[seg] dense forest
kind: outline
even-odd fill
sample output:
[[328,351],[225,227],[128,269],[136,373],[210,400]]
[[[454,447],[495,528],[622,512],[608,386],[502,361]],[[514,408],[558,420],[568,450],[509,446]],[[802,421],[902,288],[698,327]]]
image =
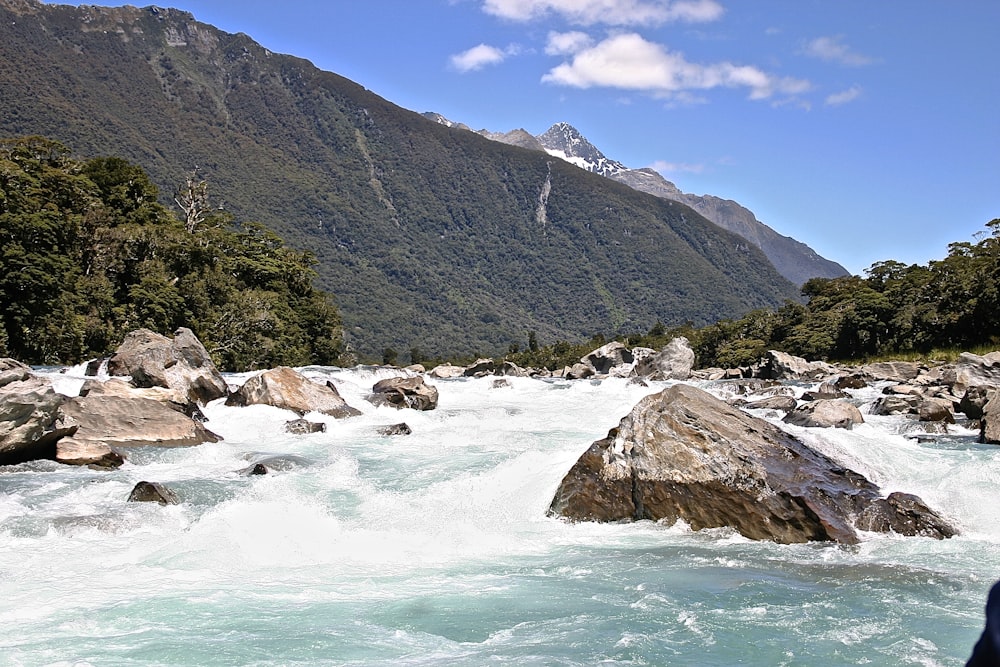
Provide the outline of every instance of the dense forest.
[[182,325],[193,329],[222,369],[239,370],[281,365],[334,364],[340,352],[341,334],[338,314],[329,295],[313,288],[313,256],[287,248],[279,237],[259,224],[234,225],[230,216],[210,203],[207,183],[194,172],[179,186],[174,197],[179,214],[158,203],[158,191],[143,169],[117,157],[76,160],[62,144],[38,136],[0,141],[0,323],[0,354],[34,364],[74,363],[105,355],[118,346],[127,332],[142,326],[167,335]]
[[[659,323],[646,334],[618,338],[630,345],[658,349],[680,334],[689,338],[695,351],[697,366],[732,368],[753,364],[772,348],[809,359],[847,362],[890,357],[923,357],[950,351],[1000,347],[1000,218],[986,223],[987,231],[979,232],[976,242],[952,242],[946,258],[923,265],[908,265],[892,260],[876,263],[866,271],[866,277],[853,276],[810,280],[801,288],[807,303],[789,302],[779,309],[757,309],[738,319],[725,319],[705,327],[684,326],[668,328]],[[507,359],[523,365],[555,368],[570,364],[606,340],[599,336],[581,346],[564,341],[541,346],[532,334],[525,349],[512,349]]]
[[562,336],[579,343],[600,331],[612,336],[647,330],[657,322],[703,326],[759,308],[778,308],[799,289],[782,277],[755,245],[714,225],[688,206],[642,193],[539,152],[498,143],[468,131],[448,128],[397,106],[343,77],[317,69],[305,60],[271,52],[244,34],[227,34],[180,10],[161,8],[70,6],[26,0],[0,0],[0,136],[45,135],[87,158],[113,154],[141,166],[161,191],[160,203],[172,208],[174,190],[196,165],[219,202],[238,219],[259,221],[293,247],[316,255],[317,286],[335,295],[345,343],[365,358],[378,358],[386,348],[454,357],[501,354],[532,330],[548,342]]

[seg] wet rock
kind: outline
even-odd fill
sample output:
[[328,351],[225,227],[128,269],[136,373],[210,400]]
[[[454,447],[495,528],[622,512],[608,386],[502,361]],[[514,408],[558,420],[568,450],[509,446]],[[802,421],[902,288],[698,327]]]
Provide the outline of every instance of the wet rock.
[[795,409],[799,403],[793,396],[780,395],[776,395],[749,402],[744,402],[737,406],[748,409],[771,409],[781,411],[787,413]]
[[839,400],[825,400],[821,399],[801,405],[784,417],[782,421],[794,425],[808,427],[830,427],[850,429],[856,424],[863,423],[864,419],[857,407],[847,401]]
[[921,422],[942,422],[952,424],[956,423],[952,409],[953,405],[951,401],[940,398],[924,398],[918,403],[916,411]]
[[990,397],[983,409],[983,415],[981,419],[980,434],[980,442],[987,444],[1000,444],[1000,390],[991,391]]
[[860,373],[854,373],[849,375],[844,375],[838,376],[834,382],[834,386],[838,389],[842,390],[847,389],[861,389],[867,387],[868,383],[864,375]]
[[970,420],[980,420],[983,414],[983,409],[989,399],[990,394],[997,388],[989,385],[981,385],[983,386],[970,387],[966,390],[959,403],[959,410],[965,414]]
[[906,383],[915,380],[925,369],[921,364],[914,362],[908,362],[894,361],[892,362],[879,362],[866,365],[862,367],[862,372],[875,380],[882,381],[889,381],[901,383]]
[[465,367],[456,366],[449,364],[443,364],[437,366],[431,370],[428,374],[430,377],[440,379],[450,379],[464,376],[465,371]]
[[958,533],[939,516],[928,508],[919,497],[906,493],[894,492],[884,499],[880,498],[871,501],[862,511],[858,517],[856,527],[860,530],[872,532],[896,533],[901,535],[930,537],[938,539],[952,537]]
[[469,366],[463,371],[463,375],[467,377],[481,377],[494,374],[496,367],[494,360],[487,358],[481,358]]
[[581,362],[575,364],[571,367],[565,368],[562,376],[567,379],[586,379],[596,375],[595,369],[589,365]]
[[908,396],[888,395],[878,399],[871,405],[870,412],[873,415],[880,415],[884,416],[906,414],[910,414],[915,411],[920,401],[919,396]]
[[410,378],[387,378],[376,383],[373,387],[373,394],[368,400],[373,404],[377,406],[387,405],[398,409],[409,408],[423,411],[432,410],[437,407],[439,393],[436,387],[427,384],[422,377],[414,377]]
[[325,432],[327,428],[326,424],[321,422],[313,422],[303,419],[298,419],[285,422],[285,431],[292,434],[301,435]]
[[[592,351],[580,359],[580,363],[593,369],[591,374],[603,375],[618,374],[627,375],[632,369],[634,358],[631,351],[622,343],[618,341],[612,341]],[[577,378],[590,376],[581,376],[577,375]]]
[[836,374],[836,369],[831,365],[821,361],[809,362],[800,357],[777,351],[773,350],[767,352],[755,375],[760,378],[778,380],[818,380]]
[[49,382],[26,373],[20,364],[5,359],[4,368],[0,373],[3,384],[0,388],[0,465],[11,465],[39,459],[55,459],[56,445],[60,439],[75,434],[80,425],[68,417],[64,409],[66,399],[63,395],[56,393]]
[[491,388],[494,389],[512,388],[513,385],[506,379],[496,379],[491,384]]
[[250,378],[226,400],[226,405],[241,407],[260,404],[289,410],[301,415],[311,412],[317,412],[332,416],[338,419],[361,415],[360,411],[348,405],[332,383],[320,384],[311,380],[295,370],[288,367],[278,367]]
[[765,420],[755,418],[692,386],[677,385],[643,399],[604,440],[597,441],[584,453],[561,482],[550,507],[550,513],[574,520],[614,521],[647,519],[668,522],[684,520],[694,529],[730,526],[748,538],[788,543],[815,541],[858,542],[854,517],[868,516],[864,530],[879,529],[883,523],[903,534],[931,534],[942,539],[955,533],[949,526],[921,503],[882,499],[878,487],[856,472],[846,469]]
[[99,446],[99,442],[113,448],[141,446],[190,446],[221,441],[220,437],[206,428],[204,424],[187,416],[171,402],[149,397],[144,389],[125,394],[114,389],[107,392],[95,391],[67,400],[62,408],[67,418],[72,419],[80,426],[73,436],[74,441]]
[[695,359],[695,355],[687,338],[683,337],[678,337],[671,340],[664,348],[654,355],[638,362],[634,370],[634,374],[654,381],[675,380],[686,380],[690,378]]
[[90,466],[96,468],[105,468],[110,469],[119,467],[124,463],[125,459],[123,455],[111,449],[106,443],[99,441],[77,440],[70,437],[59,440],[56,444],[55,460],[65,465]]
[[172,389],[185,395],[187,399],[203,404],[228,395],[228,386],[202,344],[188,328],[179,328],[171,339],[146,329],[140,329],[129,333],[122,344],[108,362],[108,373],[113,376],[131,376],[131,384],[137,388],[160,387]]
[[412,434],[412,429],[405,423],[396,424],[377,428],[377,433],[383,436],[387,436],[408,435]]
[[156,482],[140,481],[135,485],[128,498],[128,502],[156,502],[163,505],[170,505],[179,504],[180,500],[175,492],[161,483]]

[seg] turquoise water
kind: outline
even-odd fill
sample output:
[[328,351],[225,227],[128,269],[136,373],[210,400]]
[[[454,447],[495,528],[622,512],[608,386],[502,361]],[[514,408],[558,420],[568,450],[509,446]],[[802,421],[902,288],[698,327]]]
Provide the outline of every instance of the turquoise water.
[[[127,465],[110,473],[39,463],[0,469],[0,645],[3,665],[963,665],[981,630],[986,590],[1000,575],[1000,536],[994,503],[1000,477],[1000,449],[975,444],[969,431],[927,443],[908,438],[914,426],[896,418],[875,418],[853,432],[795,429],[806,441],[892,490],[915,492],[959,526],[963,535],[949,541],[869,535],[857,546],[755,544],[727,530],[692,532],[684,526],[569,524],[544,515],[560,478],[592,441],[606,435],[643,395],[661,388],[628,386],[623,380],[564,382],[511,379],[512,388],[492,388],[492,378],[434,382],[442,393],[438,410],[422,413],[371,407],[362,398],[385,371],[310,368],[308,375],[333,380],[360,417],[328,423],[327,433],[290,437],[281,427],[292,415],[272,408],[208,406],[209,426],[226,440],[194,448],[134,450]],[[172,507],[124,502],[139,480],[164,481],[184,500]],[[235,472],[271,455],[289,455],[281,472],[247,478]],[[413,428],[411,436],[379,437],[374,429],[403,420]],[[80,384],[74,370],[54,377],[68,394]]]

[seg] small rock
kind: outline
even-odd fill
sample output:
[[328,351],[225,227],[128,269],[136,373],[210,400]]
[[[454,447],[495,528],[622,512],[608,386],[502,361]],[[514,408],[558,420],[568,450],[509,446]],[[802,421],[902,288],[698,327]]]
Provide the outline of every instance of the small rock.
[[327,430],[326,424],[319,422],[313,422],[303,419],[289,420],[285,424],[285,431],[292,434],[300,435],[324,432]]
[[393,425],[381,427],[376,431],[381,435],[385,436],[408,435],[412,434],[412,430],[405,422]]
[[157,482],[140,481],[135,486],[129,495],[128,502],[155,502],[165,505],[179,504],[180,501],[175,492],[162,484]]

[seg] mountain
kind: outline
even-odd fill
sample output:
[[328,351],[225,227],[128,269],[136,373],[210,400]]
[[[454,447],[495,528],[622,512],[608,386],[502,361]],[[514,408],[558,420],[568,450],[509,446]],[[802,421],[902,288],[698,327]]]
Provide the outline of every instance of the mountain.
[[[483,135],[495,140],[530,148],[536,147],[579,167],[623,183],[637,190],[686,204],[719,226],[743,237],[762,250],[779,272],[794,284],[799,285],[814,277],[834,278],[849,275],[848,271],[836,262],[823,258],[808,246],[790,237],[782,235],[759,221],[751,211],[736,202],[709,195],[686,194],[651,168],[631,169],[619,162],[608,158],[575,128],[567,123],[557,123],[543,134],[534,138],[538,141],[534,144],[515,133],[526,133],[522,130],[506,134],[481,131]],[[443,117],[433,114],[429,116],[442,123]],[[446,121],[454,127],[469,128]]]
[[543,344],[553,340],[584,341],[592,335],[643,332],[658,322],[705,324],[799,297],[796,288],[777,273],[759,249],[713,224],[687,205],[644,194],[545,154],[452,129],[390,103],[353,82],[296,57],[273,53],[244,34],[227,34],[177,9],[50,5],[31,0],[0,0],[0,136],[42,135],[61,142],[83,157],[117,155],[144,167],[167,204],[195,166],[209,184],[211,198],[241,221],[261,221],[291,245],[316,255],[321,287],[335,293],[348,344],[370,359],[388,349],[446,356],[496,353],[524,343],[529,331]]

